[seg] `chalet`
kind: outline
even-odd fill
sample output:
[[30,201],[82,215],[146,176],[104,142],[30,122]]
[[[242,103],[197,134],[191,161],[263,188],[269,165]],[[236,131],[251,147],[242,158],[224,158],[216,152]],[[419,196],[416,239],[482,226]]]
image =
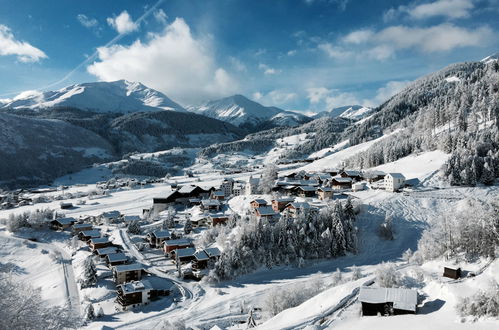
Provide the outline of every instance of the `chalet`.
[[143,265],[136,263],[132,264],[113,266],[113,279],[116,284],[120,284],[128,282],[140,280],[144,271]]
[[194,260],[195,260],[196,249],[191,247],[189,248],[178,249],[173,251],[172,251],[171,255],[172,259],[174,259],[177,265],[178,264],[182,264],[190,262]]
[[250,206],[254,209],[267,206],[267,201],[263,199],[256,199],[250,202]]
[[142,220],[140,217],[141,216],[133,215],[127,215],[123,216],[123,220],[122,218],[124,224],[128,225],[134,222],[138,222]]
[[177,190],[177,194],[175,194],[175,203],[180,204],[187,204],[189,203],[189,199],[194,198],[207,198],[211,195],[209,194],[215,189],[211,188],[206,190],[198,186],[192,185],[186,185]]
[[208,215],[197,215],[199,216],[194,216],[188,220],[190,221],[193,228],[195,228],[208,225],[209,219]]
[[127,256],[124,253],[120,252],[119,253],[115,253],[109,254],[106,256],[106,263],[108,266],[110,268],[114,266],[126,264],[128,260]]
[[98,229],[93,229],[91,230],[82,231],[78,234],[78,238],[83,241],[87,241],[93,238],[97,238],[101,236],[100,230]]
[[320,184],[324,184],[330,180],[331,180],[332,176],[328,173],[316,173],[312,178],[318,182]]
[[394,192],[399,190],[399,189],[404,187],[405,183],[405,177],[400,173],[389,173],[385,175],[384,182],[385,189],[388,191]]
[[331,179],[331,185],[333,189],[350,189],[352,186],[352,179],[348,177],[335,177]]
[[103,259],[107,257],[107,255],[112,254],[114,254],[118,252],[118,248],[116,247],[107,247],[103,248],[100,248],[95,250],[94,253]]
[[228,221],[229,217],[229,215],[222,213],[216,213],[214,214],[209,214],[208,217],[208,224],[212,227],[214,227],[221,224],[223,225],[224,224]]
[[163,242],[169,239],[171,239],[171,233],[166,229],[162,230],[158,230],[153,232],[148,233],[146,236],[149,242],[150,247],[156,247],[161,248],[163,244]]
[[115,210],[116,211],[111,211],[105,212],[100,215],[100,219],[105,223],[111,223],[116,222],[121,218],[121,214],[120,212]]
[[63,230],[71,228],[75,223],[77,221],[73,218],[61,218],[53,220],[50,223],[51,227],[55,230]]
[[326,170],[324,171],[333,177],[338,175],[341,171],[337,169],[328,169]]
[[98,238],[93,238],[91,239],[87,242],[89,246],[92,251],[110,246],[111,245],[111,241],[109,241],[108,237],[100,237]]
[[300,197],[304,197],[302,198],[309,197],[315,197],[316,193],[316,188],[312,186],[300,186],[296,188],[296,194]]
[[246,183],[245,188],[246,186],[246,194],[249,195],[257,194],[260,190],[260,178],[253,178],[251,175],[250,177]]
[[182,239],[168,240],[163,242],[163,246],[164,254],[166,255],[170,255],[172,251],[179,249],[188,248],[193,246],[192,241],[192,240],[185,238],[180,238]]
[[289,215],[293,217],[297,217],[299,213],[304,212],[311,209],[311,205],[305,202],[293,202],[291,203],[290,203],[286,206],[285,211],[288,212]]
[[210,248],[208,248],[204,250],[206,252],[210,259],[214,260],[218,260],[218,257],[219,259],[221,255],[221,251],[218,248],[214,247]]
[[231,196],[233,194],[233,190],[234,180],[230,178],[225,178],[220,187],[220,189],[223,193],[224,191],[224,196],[227,197]]
[[206,211],[219,211],[221,208],[221,204],[219,200],[213,199],[207,199],[201,201],[201,210]]
[[197,198],[190,198],[188,202],[189,202],[189,206],[194,206],[201,205],[201,199]]
[[268,206],[263,206],[256,209],[255,210],[255,215],[259,218],[264,218],[270,220],[278,216],[278,213],[275,212],[272,207]]
[[193,270],[199,270],[207,268],[210,258],[207,253],[203,250],[200,250],[195,252],[194,257],[194,261],[193,259],[192,266]]
[[223,191],[219,190],[217,191],[213,191],[211,194],[210,198],[216,200],[223,200],[225,199],[225,195]]
[[272,200],[271,206],[272,204],[272,209],[276,212],[282,212],[286,206],[294,201],[294,198],[280,198]]
[[462,273],[461,268],[449,267],[444,267],[444,269],[443,276],[446,277],[454,279],[458,279],[460,278]]
[[358,300],[362,303],[362,316],[375,316],[379,314],[384,315],[416,314],[417,300],[418,298],[416,290],[397,288],[383,288],[361,287]]
[[125,310],[131,307],[135,307],[146,304],[151,300],[153,289],[152,285],[148,281],[144,280],[145,281],[134,281],[127,283],[121,284],[117,286],[117,301],[121,306]]
[[153,198],[153,206],[151,212],[154,216],[165,210],[169,207],[175,205],[176,200],[181,197],[181,194],[177,191],[175,190],[165,197],[159,197]]
[[362,175],[360,171],[350,170],[345,170],[341,172],[340,175],[343,178],[351,178],[353,182],[354,181],[358,181],[362,180]]
[[74,235],[79,235],[80,232],[85,231],[92,230],[92,225],[88,223],[77,223],[72,226],[72,231]]
[[325,200],[332,199],[333,197],[333,189],[329,187],[319,187],[316,192],[319,199],[321,200]]
[[383,180],[386,174],[386,173],[383,172],[378,170],[374,170],[364,173],[364,178],[370,183],[378,181]]

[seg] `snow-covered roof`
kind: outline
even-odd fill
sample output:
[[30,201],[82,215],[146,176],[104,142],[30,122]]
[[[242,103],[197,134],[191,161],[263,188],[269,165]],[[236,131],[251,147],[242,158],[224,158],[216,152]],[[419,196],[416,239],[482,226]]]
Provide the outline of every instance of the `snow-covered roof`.
[[62,225],[70,225],[76,222],[77,221],[73,218],[71,217],[67,217],[65,218],[60,218],[53,220],[56,222],[57,222]]
[[90,230],[82,231],[81,234],[86,237],[100,237],[100,230],[98,229],[94,229]]
[[316,190],[316,188],[312,186],[300,186],[296,189],[300,189],[304,191],[311,191],[315,192]]
[[76,223],[78,224],[74,224],[73,227],[75,229],[86,228],[90,228],[88,227],[92,228],[92,225],[87,223]]
[[102,213],[101,216],[107,218],[117,218],[121,216],[121,214],[120,212],[115,210],[116,211],[110,211]]
[[352,182],[352,178],[348,177],[342,178],[344,177],[335,177],[331,180],[333,180],[340,183],[348,183]]
[[141,280],[143,281],[134,281],[118,285],[122,288],[123,292],[128,294],[131,293],[139,292],[147,290],[152,290],[153,288],[150,282],[146,280]]
[[222,191],[214,191],[213,194],[215,196],[225,196],[224,192]]
[[417,300],[417,291],[411,289],[397,288],[381,288],[361,287],[359,295],[359,301],[369,303],[375,304],[389,302],[393,302],[393,307],[396,309],[407,310],[416,312]]
[[282,198],[278,198],[272,201],[275,201],[279,203],[289,203],[294,201],[294,198],[292,197],[286,197]]
[[211,247],[213,248],[208,248],[204,250],[210,258],[212,257],[216,257],[221,256],[221,251],[216,247]]
[[183,193],[181,194],[186,194],[191,193],[195,188],[196,190],[196,186],[192,185],[185,185],[187,186],[182,186],[179,190],[178,188],[178,192]]
[[344,173],[349,176],[361,176],[361,172],[360,171],[352,170],[345,170],[341,173]]
[[294,202],[287,205],[295,208],[296,209],[308,209],[310,208],[310,204],[306,202]]
[[403,179],[405,180],[405,176],[403,174],[399,173],[387,173],[386,176],[391,176],[389,177]]
[[127,215],[123,217],[123,221],[126,222],[140,221],[141,220],[140,216],[136,215]]
[[196,259],[196,260],[200,261],[204,260],[208,260],[209,258],[208,254],[203,250],[198,250],[200,251],[196,251],[196,254],[195,252],[194,256]]
[[259,204],[265,204],[266,206],[267,202],[267,201],[263,199],[254,199],[256,200],[252,200],[251,203],[255,202]]
[[126,255],[125,254],[120,252],[121,253],[112,253],[107,255],[107,258],[109,262],[126,261],[127,259]]
[[180,257],[194,256],[195,252],[196,254],[196,249],[194,248],[185,248],[183,249],[179,249],[175,250],[175,253],[176,257],[177,257],[182,258]]
[[133,263],[135,264],[120,265],[114,266],[114,271],[118,272],[133,271],[143,270],[144,269],[143,265],[138,263]]
[[97,249],[97,254],[100,255],[106,255],[115,253],[119,250],[115,247],[109,247],[105,248]]
[[228,218],[229,216],[229,214],[219,213],[213,213],[208,215],[209,218]]
[[153,235],[157,238],[164,238],[171,237],[171,233],[166,229],[162,230],[160,230],[152,232],[152,236]]
[[181,239],[169,240],[164,241],[164,245],[169,246],[174,246],[189,245],[191,244],[191,240],[186,238],[179,238]]
[[109,242],[109,241],[108,237],[99,237],[97,238],[92,238],[90,241],[91,244],[96,244],[105,243]]
[[265,206],[264,207],[260,207],[256,209],[259,215],[260,214],[262,216],[271,216],[276,215],[276,212],[271,208],[273,207]]
[[202,200],[201,202],[203,206],[220,206],[220,202],[219,200],[209,199],[207,200]]
[[334,190],[330,187],[320,187],[316,190],[319,190],[325,192],[331,192]]

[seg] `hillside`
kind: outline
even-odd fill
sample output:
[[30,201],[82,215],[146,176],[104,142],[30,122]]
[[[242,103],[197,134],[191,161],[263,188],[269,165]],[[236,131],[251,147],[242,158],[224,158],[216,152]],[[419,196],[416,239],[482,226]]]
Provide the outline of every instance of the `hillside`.
[[70,107],[104,113],[109,112],[125,113],[132,112],[165,110],[185,112],[184,108],[170,99],[162,93],[147,87],[140,83],[122,80],[111,82],[97,82],[78,84],[69,86],[56,91],[41,92],[35,91],[27,91],[22,93],[11,99],[0,99],[0,108],[7,109],[20,109],[25,108],[35,110],[49,109],[55,107]]
[[365,107],[360,105],[352,105],[350,106],[344,106],[331,109],[331,110],[320,112],[312,117],[316,118],[329,117],[335,118],[333,117],[340,117],[355,120],[359,120],[366,117],[372,113],[373,109],[369,107]]
[[280,109],[276,107],[266,107],[241,95],[235,95],[221,99],[210,101],[200,106],[189,108],[190,111],[210,117],[218,119],[249,130],[261,130],[279,126],[297,126],[312,120],[306,116],[298,113]]
[[32,185],[36,183],[45,183],[58,176],[76,171],[95,162],[103,162],[114,158],[114,152],[110,143],[96,134],[86,129],[58,120],[54,120],[22,117],[3,113],[0,117],[0,163],[0,185],[4,185],[26,183]]

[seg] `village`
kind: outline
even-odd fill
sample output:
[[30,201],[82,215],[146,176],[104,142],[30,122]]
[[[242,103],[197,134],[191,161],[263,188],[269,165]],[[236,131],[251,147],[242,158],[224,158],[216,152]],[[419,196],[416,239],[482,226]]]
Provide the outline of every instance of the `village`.
[[[58,231],[70,231],[73,236],[71,245],[78,247],[76,254],[82,254],[93,259],[97,263],[94,286],[99,278],[111,278],[115,286],[115,309],[126,310],[178,293],[172,278],[198,281],[207,275],[223,252],[216,246],[201,248],[195,245],[196,239],[205,229],[226,224],[233,217],[242,212],[257,219],[265,219],[271,224],[276,222],[282,217],[293,219],[305,212],[313,212],[325,207],[333,200],[348,200],[348,192],[369,189],[382,189],[392,192],[398,192],[406,186],[406,179],[401,173],[363,172],[351,170],[331,170],[319,173],[290,173],[272,178],[271,194],[262,195],[261,187],[263,178],[250,176],[246,181],[225,178],[218,187],[207,187],[190,184],[183,185],[169,184],[170,193],[153,198],[151,207],[142,210],[142,215],[127,215],[117,211],[107,211],[97,216],[59,217],[49,222],[51,228]],[[230,207],[230,200],[244,197],[244,211]],[[67,209],[66,203],[60,202],[61,210]],[[257,197],[252,200],[251,196],[271,196],[272,198]]]

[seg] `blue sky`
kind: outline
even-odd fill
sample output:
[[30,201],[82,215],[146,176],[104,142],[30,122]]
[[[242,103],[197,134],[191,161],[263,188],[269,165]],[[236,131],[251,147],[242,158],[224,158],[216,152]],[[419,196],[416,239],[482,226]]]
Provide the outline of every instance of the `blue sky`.
[[164,93],[184,105],[195,104],[202,101],[240,93],[264,104],[302,111],[321,111],[332,107],[355,103],[373,106],[380,103],[414,79],[455,62],[474,61],[499,51],[497,32],[499,28],[499,0],[422,0],[406,1],[384,0],[376,1],[362,0],[232,0],[96,1],[72,1],[52,0],[48,2],[34,0],[16,1],[0,0],[0,98],[12,97],[22,91],[56,89],[75,83],[103,80],[108,81],[123,79],[141,82]]

